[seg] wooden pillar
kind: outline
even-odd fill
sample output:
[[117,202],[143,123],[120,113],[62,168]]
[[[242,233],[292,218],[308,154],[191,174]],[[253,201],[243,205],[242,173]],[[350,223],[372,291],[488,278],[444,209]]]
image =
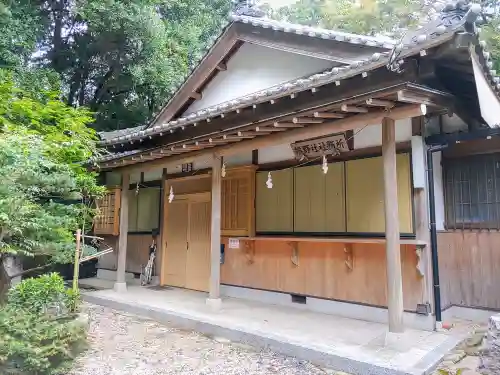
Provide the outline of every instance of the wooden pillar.
[[219,308],[221,303],[220,296],[220,259],[221,237],[221,178],[222,161],[220,156],[214,154],[212,165],[212,188],[211,211],[211,259],[209,293],[209,297],[207,302],[212,308],[217,309]]
[[167,232],[166,223],[166,213],[168,201],[167,195],[168,193],[167,172],[167,168],[163,168],[162,173],[161,187],[160,206],[160,213],[159,228],[160,232],[157,241],[157,258],[155,262],[155,266],[156,276],[158,276],[160,286],[165,284],[164,268],[165,269],[164,265],[166,245],[166,230]]
[[384,178],[384,194],[386,249],[387,285],[388,303],[389,325],[389,331],[393,333],[404,332],[403,317],[403,300],[402,281],[401,260],[400,237],[398,206],[397,183],[396,154],[395,129],[395,120],[388,118],[384,118],[382,124],[382,146]]
[[130,179],[130,174],[125,171],[122,175],[121,199],[120,212],[118,256],[117,263],[117,278],[113,289],[118,292],[124,292],[127,290],[125,276],[126,265],[127,247],[128,225],[128,195]]

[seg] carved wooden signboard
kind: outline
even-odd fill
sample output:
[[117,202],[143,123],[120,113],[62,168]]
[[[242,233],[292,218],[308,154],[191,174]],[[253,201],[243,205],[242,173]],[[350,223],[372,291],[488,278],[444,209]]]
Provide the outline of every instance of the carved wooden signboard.
[[192,172],[193,170],[193,163],[185,163],[187,164],[182,164],[182,172]]
[[313,139],[292,143],[291,147],[297,159],[311,158],[318,157],[325,155],[337,155],[341,152],[349,151],[348,145],[344,133],[326,137]]

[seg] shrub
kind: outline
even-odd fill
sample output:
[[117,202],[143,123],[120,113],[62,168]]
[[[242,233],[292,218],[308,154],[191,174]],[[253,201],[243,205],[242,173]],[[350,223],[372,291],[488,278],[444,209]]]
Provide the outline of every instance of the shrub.
[[73,319],[55,319],[48,316],[34,313],[10,306],[5,306],[0,311],[0,374],[25,375],[61,375],[66,373],[77,355],[86,349],[86,329],[81,323]]
[[25,309],[33,313],[43,313],[54,307],[67,309],[67,295],[64,281],[58,273],[51,273],[35,278],[31,278],[24,280],[9,291],[8,296],[8,305],[16,308]]

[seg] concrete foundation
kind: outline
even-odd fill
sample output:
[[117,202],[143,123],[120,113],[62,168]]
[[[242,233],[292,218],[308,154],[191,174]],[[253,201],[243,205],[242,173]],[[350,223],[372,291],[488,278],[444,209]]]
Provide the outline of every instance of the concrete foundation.
[[310,361],[321,366],[356,375],[423,375],[430,374],[444,355],[466,336],[467,331],[455,330],[445,333],[408,329],[395,340],[387,340],[387,325],[325,314],[299,309],[234,298],[223,298],[220,310],[215,312],[206,302],[208,294],[177,289],[159,290],[129,286],[127,293],[119,293],[109,290],[83,293],[83,299],[89,302],[148,317],[163,323],[183,329],[194,330],[205,334],[224,338],[259,348],[268,348],[277,352]]
[[[97,271],[97,278],[105,280],[116,281],[116,271],[113,270],[99,269]],[[127,272],[126,271],[125,276],[126,281],[133,280],[135,279],[135,275],[132,273]]]
[[[311,297],[307,297],[306,304],[298,304],[292,302],[290,294],[266,291],[240,287],[223,285],[221,287],[221,295],[228,297],[245,299],[260,302],[272,304],[339,316],[379,323],[388,324],[388,313],[387,309],[346,302],[328,300]],[[421,315],[405,312],[404,317],[405,327],[429,331],[434,331],[434,317],[431,315]]]

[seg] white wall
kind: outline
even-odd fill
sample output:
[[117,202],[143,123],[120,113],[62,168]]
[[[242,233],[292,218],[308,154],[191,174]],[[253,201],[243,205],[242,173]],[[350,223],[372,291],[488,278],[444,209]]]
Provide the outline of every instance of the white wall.
[[248,43],[244,43],[227,64],[227,70],[219,72],[216,76],[202,92],[202,99],[195,101],[184,114],[186,115],[198,110],[218,104],[240,97],[295,79],[321,72],[334,66],[334,62],[277,50]]
[[294,154],[290,145],[291,144],[282,144],[264,148],[258,150],[258,163],[261,164],[276,162],[286,160],[294,159]]
[[[382,132],[381,125],[372,125],[364,128],[356,129],[354,131],[354,148],[359,149],[377,146],[381,146],[382,142]],[[405,119],[401,120],[397,120],[396,123],[395,134],[396,142],[401,142],[410,141],[412,136],[412,132],[411,119]]]
[[[236,155],[232,155],[224,157],[224,161],[227,167],[232,167],[244,165],[248,165],[252,163],[252,151],[241,153]],[[200,158],[194,160],[193,165],[193,172],[198,170],[207,169],[212,167],[212,159],[210,155]],[[182,165],[178,165],[174,167],[167,167],[168,174],[182,173]]]
[[162,180],[163,171],[163,169],[162,168],[156,168],[158,169],[149,170],[144,172],[144,180],[145,182],[150,181]]

